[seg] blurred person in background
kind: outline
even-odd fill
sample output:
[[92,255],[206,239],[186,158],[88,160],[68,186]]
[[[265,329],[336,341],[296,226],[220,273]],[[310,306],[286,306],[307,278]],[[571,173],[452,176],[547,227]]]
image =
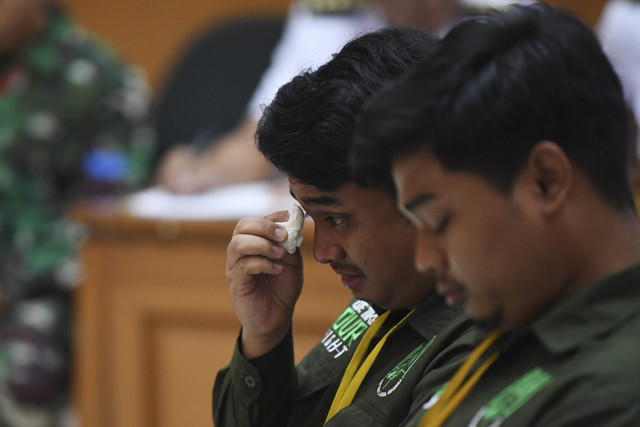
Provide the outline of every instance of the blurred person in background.
[[0,426],[56,426],[68,407],[71,314],[70,310],[71,292],[78,280],[75,252],[82,239],[81,231],[72,225],[67,216],[70,204],[80,198],[123,194],[145,183],[154,142],[149,110],[150,95],[146,83],[137,70],[124,63],[112,49],[86,32],[66,13],[60,0],[0,0]]
[[623,85],[626,99],[635,118],[632,144],[630,146],[630,175],[632,186],[636,189],[640,184],[640,161],[638,148],[640,144],[640,132],[638,132],[638,121],[640,117],[640,0],[609,0],[603,9],[597,28],[597,32],[604,50],[618,74]]
[[387,24],[408,26],[441,36],[467,12],[462,4],[462,0],[345,0],[339,1],[317,0],[296,0],[291,5],[281,39],[273,52],[270,67],[266,70],[247,107],[246,113],[235,128],[209,143],[204,153],[183,142],[171,147],[160,160],[155,171],[157,184],[177,193],[195,193],[208,190],[224,184],[268,179],[276,175],[276,170],[257,151],[254,144],[254,136],[261,113],[261,106],[269,104],[280,87],[303,70],[315,68],[329,60],[345,43],[359,35],[382,27]]

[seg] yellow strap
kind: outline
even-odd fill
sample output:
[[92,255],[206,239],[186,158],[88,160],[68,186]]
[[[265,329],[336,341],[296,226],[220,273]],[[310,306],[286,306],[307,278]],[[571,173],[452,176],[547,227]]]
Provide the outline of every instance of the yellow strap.
[[347,406],[350,405],[364,378],[380,352],[389,335],[399,326],[415,311],[411,310],[407,315],[384,335],[367,357],[360,367],[360,364],[373,338],[384,323],[391,311],[387,311],[378,317],[368,329],[355,351],[346,369],[324,424],[329,421],[334,415]]
[[426,414],[420,422],[419,427],[438,427],[443,424],[462,401],[488,368],[493,364],[500,354],[497,351],[487,358],[468,380],[464,381],[473,367],[491,345],[498,339],[501,334],[499,331],[495,331],[490,334],[477,346],[464,363],[457,371],[449,383],[438,401]]

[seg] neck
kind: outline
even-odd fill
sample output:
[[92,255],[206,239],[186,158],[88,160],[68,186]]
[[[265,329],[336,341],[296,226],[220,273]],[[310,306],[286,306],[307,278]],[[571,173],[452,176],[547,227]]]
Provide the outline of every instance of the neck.
[[[574,243],[579,249],[577,255],[577,267],[574,278],[568,282],[573,284],[566,289],[568,295],[601,278],[627,268],[640,262],[640,227],[637,214],[630,209],[622,211],[616,210],[608,204],[600,203],[598,207],[591,206],[592,210],[586,219],[575,219],[574,235],[575,239]],[[574,218],[581,216],[577,212]]]

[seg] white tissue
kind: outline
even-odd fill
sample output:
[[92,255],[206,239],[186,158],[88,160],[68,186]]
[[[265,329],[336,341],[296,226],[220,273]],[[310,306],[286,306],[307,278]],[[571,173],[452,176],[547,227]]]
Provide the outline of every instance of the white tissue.
[[277,224],[282,225],[287,230],[288,236],[287,240],[280,244],[289,254],[293,254],[300,245],[303,239],[303,237],[299,235],[304,225],[304,214],[302,210],[298,205],[294,204],[289,210],[289,220],[286,222],[277,222]]

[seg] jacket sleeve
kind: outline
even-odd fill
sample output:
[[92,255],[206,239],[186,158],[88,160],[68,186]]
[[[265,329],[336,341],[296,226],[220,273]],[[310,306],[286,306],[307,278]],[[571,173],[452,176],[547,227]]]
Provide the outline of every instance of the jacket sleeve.
[[219,371],[214,384],[212,406],[214,423],[216,427],[231,427],[272,426],[285,425],[288,418],[296,382],[296,374],[294,361],[292,333],[290,329],[282,342],[270,352],[257,358],[248,360],[242,355],[240,339],[238,338],[230,364]]

